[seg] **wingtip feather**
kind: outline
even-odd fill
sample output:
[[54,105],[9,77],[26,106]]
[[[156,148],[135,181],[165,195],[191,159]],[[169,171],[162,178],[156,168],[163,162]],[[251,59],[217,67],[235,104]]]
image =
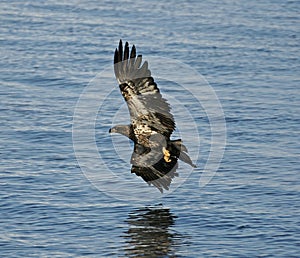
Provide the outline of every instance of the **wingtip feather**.
[[124,59],[122,60],[128,60],[129,56],[129,43],[127,42],[125,43],[124,52]]

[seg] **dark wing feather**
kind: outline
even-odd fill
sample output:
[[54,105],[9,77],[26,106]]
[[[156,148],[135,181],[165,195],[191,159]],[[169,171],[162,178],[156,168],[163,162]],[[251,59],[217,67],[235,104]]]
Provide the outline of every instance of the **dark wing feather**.
[[115,75],[119,84],[121,92],[127,103],[135,136],[136,135],[137,143],[147,145],[147,139],[155,133],[161,134],[168,138],[169,138],[175,128],[174,116],[170,113],[170,107],[166,100],[162,96],[154,80],[151,76],[147,61],[142,64],[142,56],[140,55],[136,56],[136,48],[133,46],[130,53],[128,42],[125,43],[124,52],[122,42],[120,39],[119,47],[116,49],[114,59],[114,67]]
[[[168,190],[173,178],[179,175],[175,172],[178,167],[178,158],[174,156],[170,156],[168,161],[166,161],[162,152],[160,148],[151,148],[151,151],[138,144],[135,144],[135,149],[132,155],[131,161],[132,167],[131,172],[136,174],[138,176],[142,177],[142,179],[151,185],[151,184],[158,188],[163,193],[163,189]],[[141,149],[143,150],[141,153]]]
[[143,180],[157,187],[161,192],[165,189],[168,190],[172,180],[177,175],[176,170],[178,167],[178,159],[180,152],[177,148],[173,146],[172,142],[166,142],[165,137],[159,134],[154,134],[150,139],[150,147],[146,147],[138,143],[134,143],[134,150],[132,155],[131,160],[132,167],[131,172],[136,174],[137,176],[141,176]]
[[172,169],[168,174],[164,174],[158,170],[153,167],[142,167],[132,166],[131,172],[137,174],[135,175],[139,176],[150,185],[153,185],[160,190],[161,193],[163,193],[163,189],[168,190],[173,178],[178,175],[176,172],[177,167],[178,169],[178,164],[176,163],[174,167]]

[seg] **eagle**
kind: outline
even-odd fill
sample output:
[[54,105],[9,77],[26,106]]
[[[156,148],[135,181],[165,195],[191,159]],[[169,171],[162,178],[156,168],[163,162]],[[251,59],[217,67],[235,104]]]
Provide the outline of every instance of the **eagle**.
[[170,138],[172,133],[175,129],[175,123],[173,115],[171,113],[171,107],[165,98],[163,98],[149,70],[147,61],[142,62],[142,55],[137,55],[135,44],[130,50],[128,41],[124,47],[121,39],[115,51],[114,58],[114,71],[122,96],[127,104],[130,116],[130,124],[126,125],[116,125],[109,130],[109,133],[116,133],[121,134],[129,138],[134,143],[134,147],[130,162],[132,166],[130,172],[139,176],[150,185],[155,185],[163,194],[163,190],[168,190],[173,178],[179,174],[176,171],[178,167],[178,159],[196,168],[187,153],[187,149],[180,139],[172,140]]

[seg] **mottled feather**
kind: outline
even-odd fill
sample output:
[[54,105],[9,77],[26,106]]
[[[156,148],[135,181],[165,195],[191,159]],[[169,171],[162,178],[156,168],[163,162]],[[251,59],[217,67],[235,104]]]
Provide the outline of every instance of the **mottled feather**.
[[[120,41],[119,48],[115,50],[114,65],[115,75],[119,83],[121,92],[124,98],[127,103],[131,119],[131,123],[135,126],[141,124],[152,130],[169,138],[175,128],[174,116],[170,112],[170,107],[166,100],[162,96],[149,70],[147,60],[141,66],[142,60],[142,56],[140,55],[136,57],[136,48],[133,46],[129,55],[129,44],[126,42],[123,55],[123,48],[122,41]],[[137,134],[137,139],[139,142],[139,137]]]
[[134,150],[132,154],[131,161],[132,167],[131,172],[141,177],[147,182],[157,187],[162,193],[164,189],[168,190],[171,182],[174,177],[178,175],[175,170],[178,168],[178,159],[180,159],[194,167],[195,167],[188,155],[186,147],[182,143],[180,139],[176,140],[170,140],[170,136],[175,129],[175,125],[174,118],[170,111],[170,106],[167,101],[163,98],[154,80],[148,67],[148,61],[142,62],[142,55],[136,55],[136,47],[133,45],[130,52],[128,41],[125,43],[124,50],[121,39],[118,47],[115,51],[114,60],[114,72],[119,85],[120,90],[128,106],[131,121],[131,125],[121,125],[113,127],[110,131],[120,133],[134,141]]

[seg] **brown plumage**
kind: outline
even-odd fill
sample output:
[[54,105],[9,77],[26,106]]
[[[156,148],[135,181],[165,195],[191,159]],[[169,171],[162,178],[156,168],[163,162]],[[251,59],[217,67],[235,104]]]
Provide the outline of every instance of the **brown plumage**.
[[141,177],[147,182],[157,187],[162,193],[164,189],[168,190],[172,180],[177,175],[176,170],[178,166],[177,160],[180,159],[194,167],[195,166],[187,154],[187,149],[182,143],[180,139],[176,140],[170,140],[170,136],[175,129],[175,123],[174,118],[170,111],[170,106],[162,96],[149,70],[147,60],[142,65],[142,55],[136,55],[136,47],[133,45],[130,53],[128,41],[126,42],[124,48],[121,39],[118,47],[115,51],[114,60],[114,70],[116,78],[119,84],[120,91],[126,102],[129,110],[131,123],[128,125],[119,125],[110,129],[110,133],[120,133],[131,139],[134,143],[134,150],[131,159],[132,168],[131,172]]

